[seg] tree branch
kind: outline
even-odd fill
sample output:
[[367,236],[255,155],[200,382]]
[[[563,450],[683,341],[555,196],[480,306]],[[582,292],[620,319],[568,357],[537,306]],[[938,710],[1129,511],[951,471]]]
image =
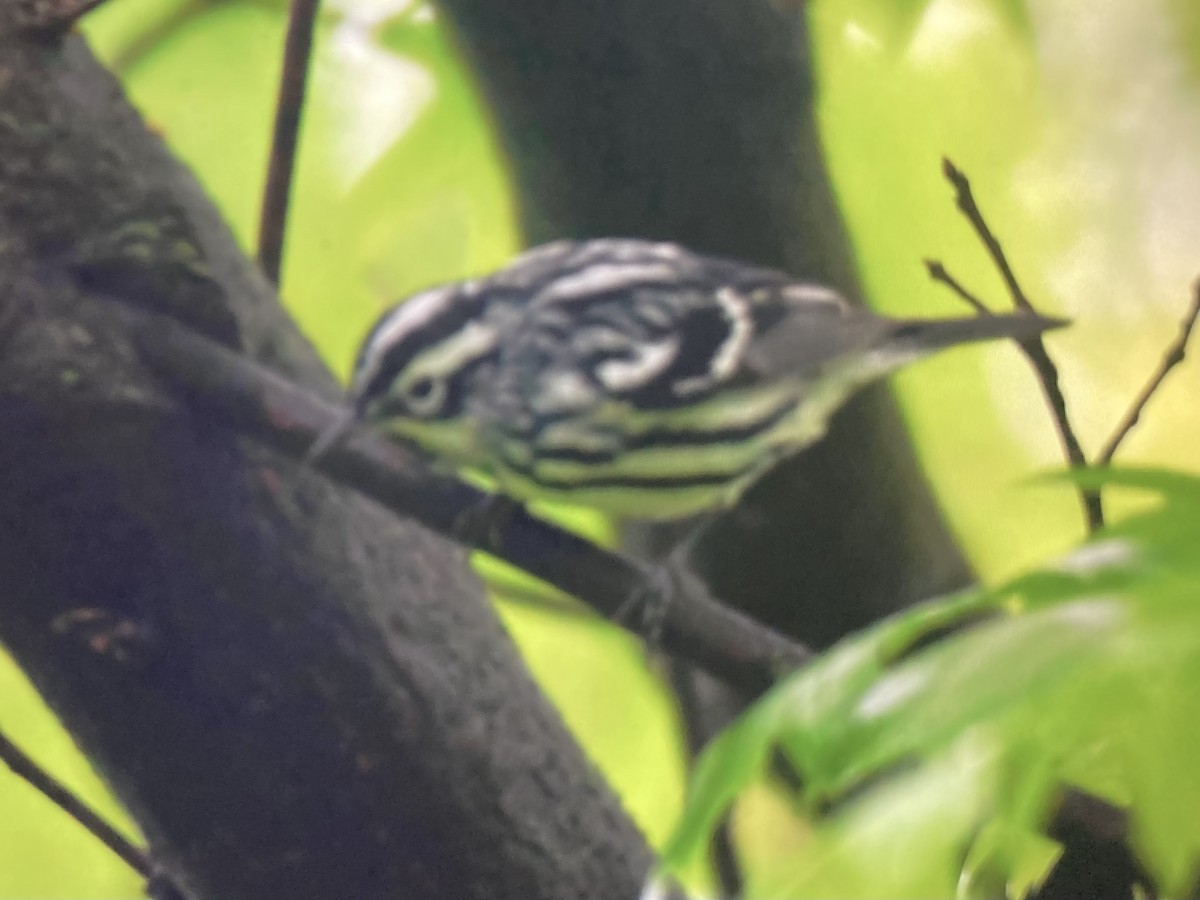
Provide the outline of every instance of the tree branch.
[[1146,406],[1172,369],[1184,361],[1187,346],[1200,312],[1200,280],[1193,287],[1192,300],[1183,320],[1176,340],[1169,346],[1157,368],[1116,427],[1113,433],[1096,457],[1096,465],[1108,466],[1122,443],[1137,424]]
[[4,734],[0,731],[0,760],[16,775],[25,781],[83,827],[137,873],[148,879],[153,875],[153,868],[145,852],[137,847],[68,789],[60,782],[39,766]]
[[274,285],[279,285],[298,136],[304,105],[313,36],[320,0],[292,0],[285,43],[273,138],[260,219],[258,259],[267,278]]
[[[497,556],[590,604],[601,615],[612,619],[643,591],[652,576],[648,567],[628,557],[598,546],[531,515],[520,505],[506,511],[503,527],[476,529],[464,535],[460,524],[488,505],[491,496],[457,479],[432,473],[419,458],[375,433],[363,431],[329,451],[316,465],[326,473],[397,512],[455,540]],[[312,443],[342,412],[336,407],[177,323],[130,308],[131,327],[141,358],[165,379],[179,387],[193,405],[207,417],[255,437],[292,456],[301,457]],[[807,649],[712,599],[701,583],[692,578],[667,606],[661,646],[705,668],[752,697],[770,686],[781,673],[804,663],[810,655]],[[624,622],[640,620],[637,613],[624,617]]]
[[924,262],[928,275],[932,281],[943,284],[951,290],[980,316],[993,315],[992,311],[974,294],[970,291],[948,271],[942,262],[926,258]]
[[175,884],[167,875],[156,868],[146,852],[131,842],[70,790],[40,766],[0,730],[0,760],[16,775],[74,820],[134,871],[146,879],[146,896],[151,900],[188,900]]
[[[1070,421],[1065,399],[1061,389],[1057,368],[1046,350],[1041,336],[1017,343],[1034,370],[1049,408],[1064,453],[1072,469],[1086,468],[1087,460]],[[948,159],[943,159],[943,173],[954,189],[956,204],[984,245],[1004,280],[1015,308],[1031,312],[1035,311],[1019,283],[999,242],[987,224],[976,202],[968,178]],[[1087,530],[1092,534],[1104,524],[1104,518],[1100,491],[1089,488],[1078,488]],[[927,267],[932,278],[947,285],[978,311],[987,308],[952,278],[941,263],[927,261]]]
[[[1144,409],[1172,369],[1184,361],[1187,345],[1200,313],[1200,280],[1194,285],[1192,299],[1175,340],[1166,350],[1162,360],[1096,457],[1095,465],[1108,466],[1121,443],[1137,424]],[[986,222],[974,198],[968,178],[947,158],[943,163],[944,174],[955,189],[957,205],[985,246],[1001,274],[1016,308],[1031,311],[1035,310],[1020,285],[1002,247]],[[1056,368],[1040,337],[1019,343],[1037,374],[1071,468],[1084,468],[1089,464],[1070,423]],[[991,311],[938,261],[925,260],[926,268],[931,279],[946,286],[981,315],[990,315]],[[1079,492],[1089,532],[1095,532],[1104,522],[1101,494],[1097,489],[1080,488]]]

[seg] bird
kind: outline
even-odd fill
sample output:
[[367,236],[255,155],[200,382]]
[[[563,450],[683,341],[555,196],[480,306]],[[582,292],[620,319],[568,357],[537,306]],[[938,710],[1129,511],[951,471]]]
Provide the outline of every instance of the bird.
[[854,305],[833,289],[770,268],[694,252],[678,244],[631,238],[600,238],[580,241],[560,240],[527,251],[493,274],[426,289],[386,311],[363,340],[353,369],[347,410],[315,440],[306,458],[316,461],[359,423],[367,423],[453,467],[483,473],[511,500],[561,500],[621,519],[652,521],[682,520],[727,509],[770,468],[822,438],[834,413],[860,388],[908,363],[957,344],[1005,338],[1027,341],[1067,322],[1030,313],[939,319],[893,319]]

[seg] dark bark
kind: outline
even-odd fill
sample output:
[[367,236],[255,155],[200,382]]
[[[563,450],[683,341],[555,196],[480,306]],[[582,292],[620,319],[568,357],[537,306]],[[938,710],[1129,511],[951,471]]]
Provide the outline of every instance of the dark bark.
[[332,381],[188,174],[147,130],[77,36],[62,44],[16,31],[12,3],[0,6],[0,523],[0,636],[142,828],[157,863],[194,898],[633,897],[651,861],[646,846],[529,679],[458,550],[318,476],[183,407],[137,361],[117,304],[97,297],[109,294],[169,313],[307,384],[332,392]]
[[[827,176],[818,137],[803,15],[766,0],[557,0],[442,0],[496,118],[497,130],[512,160],[526,233],[531,243],[561,236],[635,235],[681,241],[701,250],[763,262],[837,287],[853,298],[860,294],[851,251]],[[826,440],[769,476],[712,530],[693,557],[719,596],[811,645],[822,646],[909,603],[963,585],[971,575],[933,500],[886,388],[870,390],[838,416]],[[671,539],[658,531],[649,544]]]

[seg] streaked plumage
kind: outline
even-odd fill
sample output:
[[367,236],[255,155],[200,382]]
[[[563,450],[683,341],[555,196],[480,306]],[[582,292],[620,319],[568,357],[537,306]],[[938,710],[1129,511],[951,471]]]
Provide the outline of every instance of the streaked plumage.
[[[1062,323],[1029,315],[898,322],[849,305],[834,291],[767,269],[696,254],[676,245],[621,238],[559,243],[534,248],[492,276],[423,291],[385,314],[363,342],[351,387],[355,416],[415,442],[457,466],[481,469],[496,478],[502,490],[518,498],[564,499],[620,516],[650,519],[678,518],[733,501],[774,462],[820,439],[830,416],[856,388],[914,359],[952,344],[1003,337],[1027,338]],[[319,441],[318,454],[337,437],[331,433]]]

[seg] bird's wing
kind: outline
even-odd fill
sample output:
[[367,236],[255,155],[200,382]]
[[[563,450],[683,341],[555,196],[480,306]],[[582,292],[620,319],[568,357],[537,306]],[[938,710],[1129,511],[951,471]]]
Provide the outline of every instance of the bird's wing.
[[742,358],[742,367],[763,381],[789,376],[810,380],[837,361],[870,350],[884,338],[890,328],[888,321],[864,309],[850,306],[840,295],[828,288],[799,282],[790,282],[749,288],[743,295],[756,325],[755,336]]
[[621,399],[639,408],[661,409],[695,404],[720,391],[770,385],[786,377],[811,378],[837,359],[872,346],[884,333],[885,322],[867,312],[849,307],[837,294],[826,289],[783,281],[776,275],[771,283],[754,285],[723,283],[700,279],[692,283],[638,284],[634,303],[626,293],[617,293],[576,306],[571,317],[568,347],[565,318],[562,324],[563,365],[579,366],[607,396]]
[[506,371],[522,370],[528,380],[520,392],[531,400],[552,396],[578,404],[576,412],[616,400],[641,409],[668,409],[700,403],[721,391],[773,383],[786,376],[816,374],[825,364],[876,339],[875,316],[849,307],[833,290],[800,283],[777,271],[694,253],[676,245],[607,238],[574,245],[564,241],[526,254],[519,269],[531,271],[545,265],[555,271],[533,295],[505,343]]

